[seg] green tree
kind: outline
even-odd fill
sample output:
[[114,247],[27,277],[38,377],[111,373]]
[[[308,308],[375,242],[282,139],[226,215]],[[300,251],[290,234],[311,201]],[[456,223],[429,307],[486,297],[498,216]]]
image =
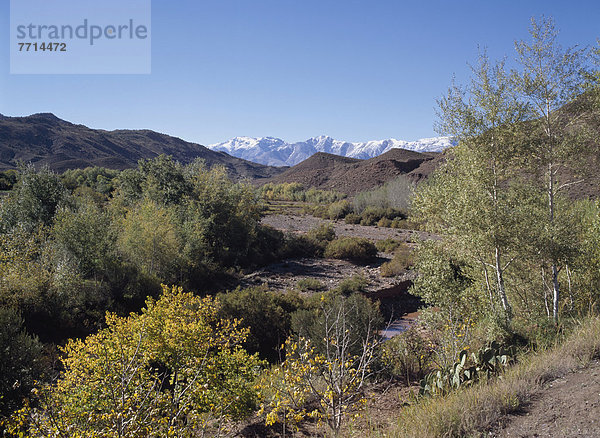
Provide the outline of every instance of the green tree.
[[137,266],[144,272],[165,280],[172,278],[176,269],[181,244],[178,237],[176,218],[172,209],[162,206],[151,200],[145,200],[139,205],[128,210],[125,217],[121,223],[121,229],[117,242],[120,250],[128,261]]
[[[440,167],[430,181],[418,190],[413,203],[414,220],[424,222],[427,229],[443,235],[445,243],[454,247],[454,253],[459,253],[472,266],[479,265],[485,279],[485,287],[490,297],[491,311],[499,301],[508,319],[512,317],[512,309],[506,287],[505,273],[519,254],[520,242],[519,237],[526,233],[523,205],[524,201],[514,183],[518,176],[515,170],[521,153],[518,127],[527,115],[527,106],[520,102],[513,92],[510,79],[505,70],[503,62],[492,65],[485,53],[480,56],[478,65],[472,68],[473,73],[470,84],[466,87],[452,86],[446,96],[439,100],[439,122],[437,128],[440,133],[453,136],[460,142],[450,153],[447,162]],[[517,227],[521,228],[521,233],[514,232]]]
[[572,248],[564,241],[559,240],[560,234],[557,230],[561,228],[557,202],[557,198],[564,189],[578,182],[574,180],[559,180],[559,170],[568,166],[577,157],[584,158],[587,129],[584,117],[589,108],[585,108],[586,99],[579,97],[582,93],[588,77],[586,51],[575,47],[564,49],[558,44],[557,37],[558,33],[552,19],[543,18],[538,21],[531,19],[530,41],[517,41],[515,45],[521,70],[514,73],[516,89],[533,112],[529,125],[529,153],[533,168],[543,176],[544,188],[547,198],[547,213],[546,226],[550,231],[544,235],[549,241],[541,245],[545,251],[541,256],[550,266],[553,297],[552,312],[554,321],[558,322],[560,297],[559,272],[571,258]]
[[16,226],[21,226],[31,231],[41,224],[47,226],[51,224],[58,206],[65,200],[68,194],[58,175],[45,166],[37,171],[31,163],[19,168],[19,180],[15,187],[10,193],[7,199],[2,201],[0,215],[2,219],[0,230],[5,232]]
[[57,212],[51,233],[60,252],[65,252],[67,257],[74,259],[79,271],[86,277],[101,279],[116,261],[115,255],[115,238],[109,215],[92,201],[86,198],[78,199],[74,208],[64,208]]

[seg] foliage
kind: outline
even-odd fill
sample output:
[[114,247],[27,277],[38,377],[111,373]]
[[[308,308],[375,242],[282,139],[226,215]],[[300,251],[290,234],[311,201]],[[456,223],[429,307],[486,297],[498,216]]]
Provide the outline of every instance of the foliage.
[[[301,337],[296,341],[289,339],[286,343],[286,359],[280,366],[274,367],[263,381],[263,392],[267,395],[261,404],[260,413],[266,414],[266,424],[272,424],[281,420],[294,424],[308,416],[325,420],[337,436],[348,415],[358,413],[365,408],[364,387],[373,373],[372,366],[375,360],[375,351],[378,343],[376,335],[378,326],[375,316],[371,311],[363,315],[368,317],[363,320],[363,330],[358,334],[354,322],[365,306],[359,299],[336,297],[329,302],[324,296],[321,307],[320,326],[322,337],[311,340]],[[315,400],[314,408],[308,405],[309,400]],[[314,345],[317,339],[321,346]]]
[[361,293],[365,292],[369,282],[365,277],[359,274],[356,274],[351,277],[342,280],[335,289],[334,291],[344,295],[348,296],[355,293]]
[[372,242],[364,238],[347,237],[345,238],[341,238],[331,241],[327,246],[324,253],[324,257],[328,258],[347,259],[355,261],[366,261],[373,258],[377,255],[377,249]]
[[223,320],[240,320],[240,327],[248,330],[248,334],[242,345],[249,353],[259,353],[260,357],[273,363],[281,359],[280,347],[291,332],[291,314],[304,307],[303,300],[296,294],[292,292],[281,294],[269,291],[265,286],[248,288],[236,290],[218,294],[217,298],[220,302],[219,315]]
[[30,164],[19,168],[19,178],[15,187],[2,202],[0,212],[1,221],[0,232],[6,232],[15,227],[19,226],[31,231],[40,225],[50,226],[59,205],[66,199],[67,192],[58,175],[51,171],[47,167],[43,167],[38,171]]
[[106,196],[110,195],[115,188],[115,182],[119,174],[119,171],[100,167],[90,167],[83,169],[71,169],[67,170],[61,175],[61,179],[66,188],[74,192],[76,189],[86,187],[91,189]]
[[12,189],[16,183],[18,179],[18,173],[14,170],[10,169],[5,171],[0,172],[0,191],[8,191]]
[[343,201],[338,201],[331,204],[328,208],[328,218],[332,220],[340,219],[344,218],[351,212],[352,208],[350,202],[346,200],[341,200]]
[[471,385],[483,377],[488,378],[499,373],[514,360],[514,350],[503,346],[496,342],[493,342],[487,346],[482,348],[475,353],[471,353],[470,358],[468,350],[463,350],[459,353],[458,361],[449,368],[436,371],[429,374],[422,379],[420,385],[419,395],[423,396],[428,395],[443,395],[453,389],[457,389],[462,386]]
[[361,216],[357,214],[354,213],[350,213],[345,216],[344,220],[346,224],[359,224],[361,220]]
[[260,363],[255,356],[250,356],[238,346],[245,338],[247,331],[240,328],[237,321],[218,320],[218,302],[210,298],[200,299],[177,288],[164,288],[162,297],[157,301],[149,299],[141,315],[119,318],[112,314],[107,314],[107,328],[83,340],[71,340],[64,349],[64,371],[56,383],[40,389],[42,408],[20,412],[29,419],[29,435],[84,436],[195,436],[202,431],[212,430],[216,435],[223,431],[225,418],[242,418],[250,413],[256,401],[256,395],[252,383]]
[[[542,263],[548,265],[551,272],[552,314],[555,324],[559,319],[560,294],[559,275],[564,266],[573,260],[573,248],[569,239],[561,231],[567,229],[562,223],[560,215],[562,209],[558,200],[561,190],[578,182],[574,180],[560,181],[557,173],[560,168],[572,168],[594,156],[588,145],[597,136],[588,126],[597,124],[597,117],[587,99],[581,98],[573,102],[583,92],[588,76],[588,61],[586,50],[575,47],[564,49],[556,41],[558,33],[551,18],[531,19],[530,41],[520,41],[515,43],[520,71],[514,73],[516,89],[520,96],[531,108],[530,127],[527,137],[529,148],[527,161],[537,176],[539,190],[546,195],[546,214],[539,223],[547,230],[542,237],[540,257]],[[571,106],[570,111],[578,111],[578,116],[565,121],[562,113],[566,104]]]
[[0,416],[5,416],[18,408],[22,399],[28,395],[35,382],[40,376],[42,369],[42,345],[36,338],[29,335],[23,327],[23,320],[17,312],[10,308],[0,308],[0,349],[1,353],[0,358]]
[[313,188],[306,190],[302,184],[298,183],[286,183],[278,184],[268,183],[260,187],[259,192],[259,196],[263,199],[268,200],[291,201],[297,201],[321,204],[330,204],[343,199],[347,196],[340,192],[320,190]]
[[303,292],[313,291],[314,292],[324,291],[327,287],[320,281],[316,279],[310,278],[305,278],[300,280],[296,283],[296,287]]
[[309,340],[318,352],[324,353],[327,348],[326,333],[335,318],[343,316],[345,324],[352,328],[348,346],[356,355],[361,347],[361,339],[367,338],[372,330],[381,328],[383,321],[378,305],[359,293],[352,293],[346,296],[337,291],[332,291],[319,295],[315,295],[312,301],[307,303],[307,308],[299,310],[292,314],[292,331],[298,336]]
[[111,225],[110,217],[103,210],[90,200],[85,198],[80,198],[73,208],[63,208],[56,213],[51,231],[52,236],[63,257],[74,260],[78,270],[84,277],[101,277],[116,263],[115,244],[115,237]]
[[137,266],[141,271],[159,278],[172,279],[181,247],[177,232],[175,214],[172,209],[162,206],[147,198],[138,206],[128,210],[125,217],[120,225],[120,231],[118,239],[118,246],[120,251],[129,262]]
[[[361,192],[355,196],[353,203],[355,213],[360,214],[368,207],[383,209],[387,209],[391,208],[395,210],[404,212],[408,211],[410,198],[414,189],[414,184],[409,179],[404,176],[399,176],[397,179],[387,182],[383,186],[370,191]],[[387,219],[394,219],[389,217]]]
[[407,330],[385,342],[381,346],[379,354],[380,358],[381,366],[386,374],[396,378],[404,379],[408,386],[415,379],[422,379],[424,375],[432,366],[433,345],[415,326],[411,326]]
[[404,245],[401,241],[390,238],[386,238],[388,239],[379,240],[375,242],[376,247],[378,251],[388,253],[392,253],[398,248]]
[[383,263],[380,269],[381,275],[385,277],[390,277],[395,276],[407,270],[414,265],[414,261],[411,249],[406,244],[402,243],[396,247],[392,260],[388,262]]

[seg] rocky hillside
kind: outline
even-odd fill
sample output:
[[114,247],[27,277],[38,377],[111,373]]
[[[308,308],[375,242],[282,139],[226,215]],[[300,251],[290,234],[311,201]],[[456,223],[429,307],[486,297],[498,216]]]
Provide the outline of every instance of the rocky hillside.
[[443,154],[437,153],[422,153],[395,148],[379,156],[366,160],[361,160],[324,153],[317,153],[301,163],[286,170],[279,175],[264,181],[273,183],[294,182],[300,183],[306,187],[315,187],[321,189],[340,191],[351,195],[361,191],[379,186],[404,174],[416,183],[427,177],[443,159]]
[[116,169],[122,169],[135,166],[140,158],[150,158],[163,154],[171,155],[177,160],[185,164],[197,158],[203,158],[209,166],[222,165],[226,167],[230,175],[236,179],[244,178],[259,179],[271,177],[281,173],[284,169],[262,165],[231,156],[225,153],[211,150],[203,146],[149,130],[123,130],[109,131],[94,129],[81,125],[76,125],[60,119],[52,114],[35,114],[27,117],[8,117],[0,115],[0,170],[14,168],[19,161],[30,162],[36,165],[47,165],[52,169],[59,172],[69,169],[99,166]]

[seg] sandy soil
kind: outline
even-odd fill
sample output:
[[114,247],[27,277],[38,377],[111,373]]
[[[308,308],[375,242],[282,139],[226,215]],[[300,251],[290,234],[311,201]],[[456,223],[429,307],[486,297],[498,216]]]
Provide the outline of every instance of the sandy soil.
[[490,436],[531,438],[536,437],[600,437],[600,361],[595,361],[590,366],[567,375],[552,382],[536,396],[530,405],[525,407],[519,414],[509,416],[506,420],[506,427],[498,432],[490,434]]

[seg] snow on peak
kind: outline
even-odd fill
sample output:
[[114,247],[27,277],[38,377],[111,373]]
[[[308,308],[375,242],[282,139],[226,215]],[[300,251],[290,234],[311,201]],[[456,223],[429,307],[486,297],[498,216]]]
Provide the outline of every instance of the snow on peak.
[[365,142],[349,142],[336,140],[329,136],[321,135],[302,142],[288,143],[281,139],[272,137],[236,137],[226,142],[209,145],[210,149],[225,152],[233,156],[262,164],[276,166],[292,166],[308,158],[315,153],[324,152],[353,158],[368,159],[384,153],[393,148],[401,148],[421,152],[439,152],[456,144],[450,137],[442,137],[426,138],[411,142],[393,139],[378,140]]

